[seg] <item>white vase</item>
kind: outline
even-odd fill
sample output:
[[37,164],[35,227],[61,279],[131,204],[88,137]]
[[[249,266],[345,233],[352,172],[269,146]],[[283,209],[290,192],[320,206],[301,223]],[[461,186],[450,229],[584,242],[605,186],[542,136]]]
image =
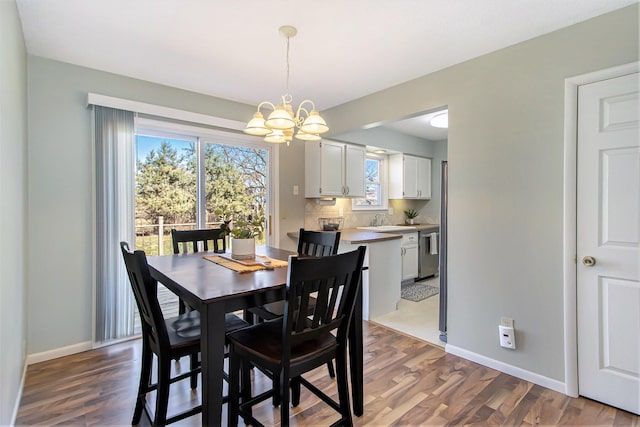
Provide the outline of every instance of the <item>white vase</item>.
[[255,258],[255,238],[241,239],[231,238],[231,258],[241,260],[251,259]]

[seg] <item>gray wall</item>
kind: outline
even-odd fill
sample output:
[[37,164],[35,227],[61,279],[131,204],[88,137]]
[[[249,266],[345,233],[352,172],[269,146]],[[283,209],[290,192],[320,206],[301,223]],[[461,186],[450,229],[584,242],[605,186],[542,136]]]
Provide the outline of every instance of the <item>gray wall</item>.
[[[560,381],[564,380],[563,331],[563,166],[564,80],[569,77],[638,60],[638,5],[634,5],[567,28],[469,61],[337,107],[323,113],[335,133],[445,105],[449,108],[448,160],[449,164],[449,344]],[[499,348],[497,330],[501,315],[515,318],[518,351]]]
[[[254,107],[216,98],[37,57],[28,56],[29,107],[29,206],[28,223],[29,231],[28,252],[30,259],[37,259],[29,268],[28,317],[28,353],[32,354],[91,341],[92,305],[92,216],[91,212],[92,170],[90,123],[91,113],[86,104],[87,93],[91,92],[201,113],[224,118],[245,121],[253,115]],[[279,201],[284,217],[282,230],[299,228],[303,222],[304,205],[292,198],[288,185]],[[290,174],[301,175],[301,170],[290,166],[303,164],[303,149],[293,146],[280,150],[281,183],[293,180]]]
[[14,410],[17,406],[25,360],[26,324],[26,227],[27,119],[27,84],[26,75],[27,63],[24,39],[15,1],[0,1],[0,200],[2,201],[0,211],[0,235],[3,239],[3,243],[0,247],[0,425],[10,425],[13,421]]

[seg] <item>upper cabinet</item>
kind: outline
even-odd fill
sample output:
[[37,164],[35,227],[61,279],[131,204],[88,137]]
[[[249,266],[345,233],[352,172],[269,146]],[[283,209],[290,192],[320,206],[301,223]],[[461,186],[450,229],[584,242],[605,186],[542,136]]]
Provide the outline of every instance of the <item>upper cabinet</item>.
[[305,197],[335,197],[356,198],[365,196],[364,168],[365,164],[365,147],[338,142],[324,139],[320,141],[306,141],[305,146]]
[[389,199],[431,199],[431,159],[402,154],[389,155]]

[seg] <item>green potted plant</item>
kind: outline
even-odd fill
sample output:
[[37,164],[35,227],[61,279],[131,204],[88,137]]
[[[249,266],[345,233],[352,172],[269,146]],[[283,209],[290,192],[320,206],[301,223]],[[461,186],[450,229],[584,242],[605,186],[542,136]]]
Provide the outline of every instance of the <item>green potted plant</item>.
[[213,212],[222,220],[220,227],[223,231],[224,235],[229,235],[231,238],[231,247],[232,253],[231,257],[235,259],[250,259],[255,258],[255,237],[262,238],[265,224],[265,219],[264,215],[252,213],[246,214],[225,212],[221,210],[217,210]]
[[414,224],[414,220],[419,214],[418,212],[412,209],[407,209],[409,210],[404,210],[404,213],[406,217],[406,223],[409,224]]

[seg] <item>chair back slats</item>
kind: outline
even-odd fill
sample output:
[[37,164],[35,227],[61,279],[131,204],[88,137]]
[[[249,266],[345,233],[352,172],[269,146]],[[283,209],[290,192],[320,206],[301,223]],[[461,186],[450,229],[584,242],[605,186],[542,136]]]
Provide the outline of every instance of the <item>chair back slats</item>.
[[[339,335],[346,336],[348,324],[353,313],[357,292],[360,285],[360,279],[366,248],[362,246],[355,251],[339,255],[335,255],[318,258],[294,257],[289,257],[289,275],[286,292],[286,299],[283,328],[283,349],[285,353],[290,351],[291,347],[297,343],[312,339],[337,329]],[[313,294],[316,300],[313,311],[309,312],[309,301]]]
[[299,231],[298,247],[297,252],[300,254],[317,257],[320,257],[337,254],[340,237],[341,232],[322,232],[305,230],[302,227]]
[[170,345],[167,331],[160,305],[157,296],[157,281],[151,277],[149,270],[145,252],[140,250],[133,252],[130,251],[128,243],[122,241],[120,245],[132,289],[140,315],[143,330],[147,333],[144,334],[150,346],[154,351],[159,351],[166,346],[168,348]]
[[199,242],[202,242],[202,247],[204,251],[209,251],[209,242],[212,242],[212,247],[215,252],[226,252],[226,242],[223,230],[219,229],[184,230],[172,229],[171,231],[174,254],[194,252],[200,252]]

